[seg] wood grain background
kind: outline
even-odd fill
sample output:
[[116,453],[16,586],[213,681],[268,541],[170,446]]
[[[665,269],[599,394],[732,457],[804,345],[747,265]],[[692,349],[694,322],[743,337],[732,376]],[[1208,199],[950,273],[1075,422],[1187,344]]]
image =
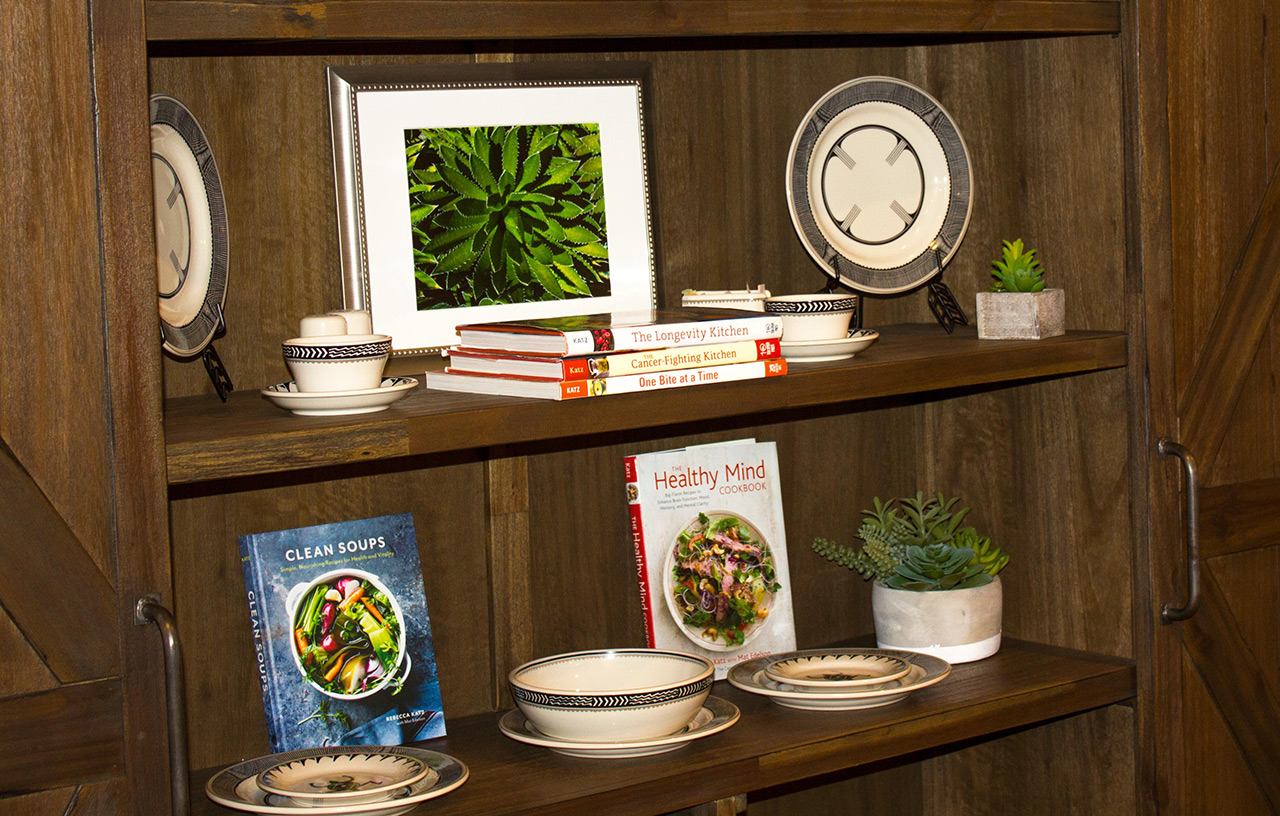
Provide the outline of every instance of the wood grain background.
[[[813,646],[870,631],[869,588],[856,576],[814,557],[807,545],[816,534],[849,540],[870,497],[939,489],[961,495],[978,523],[1014,555],[1006,580],[1006,634],[1130,657],[1131,546],[1126,373],[1113,371],[1010,388],[886,402],[860,412],[683,437],[677,429],[559,445],[531,445],[491,454],[381,466],[352,479],[257,479],[221,485],[216,493],[177,489],[170,505],[178,614],[187,644],[193,767],[215,765],[264,751],[266,741],[235,541],[243,533],[412,510],[417,524],[448,715],[491,710],[502,703],[503,669],[519,656],[643,642],[622,488],[622,455],[748,435],[779,443],[799,644]],[[514,60],[642,59],[654,65],[648,112],[653,120],[656,224],[661,241],[660,301],[676,304],[684,287],[733,288],[764,283],[775,293],[814,291],[826,282],[796,240],[787,213],[782,173],[794,128],[815,99],[837,83],[862,75],[892,75],[919,84],[944,104],[966,139],[974,170],[975,205],[968,234],[945,277],[968,312],[1002,238],[1021,237],[1039,250],[1054,283],[1067,289],[1069,327],[1122,330],[1127,328],[1120,42],[1110,36],[889,46],[824,40],[679,44],[680,48],[604,51],[589,42],[566,54],[544,48],[513,54]],[[151,89],[180,97],[200,120],[216,152],[228,200],[232,253],[227,336],[216,345],[240,388],[255,389],[287,377],[277,349],[303,315],[341,305],[325,65],[512,58],[509,44],[478,55],[452,48],[423,53],[399,46],[374,56],[228,44],[199,55],[153,47]],[[858,813],[876,792],[906,789],[903,812],[954,813],[1017,812],[1039,780],[1054,779],[1042,812],[1131,812],[1134,794],[1131,713],[1111,710],[811,789],[777,792],[752,804],[752,813]],[[866,324],[931,320],[922,293],[868,301]],[[183,396],[211,392],[199,366],[165,360],[165,394]],[[1087,757],[1108,757],[1108,773],[1096,774]],[[501,644],[493,634],[521,627]]]

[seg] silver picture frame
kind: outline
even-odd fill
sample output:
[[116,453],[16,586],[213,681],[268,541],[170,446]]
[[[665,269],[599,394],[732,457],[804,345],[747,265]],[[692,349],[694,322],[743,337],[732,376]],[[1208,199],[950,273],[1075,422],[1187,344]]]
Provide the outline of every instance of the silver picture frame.
[[[642,311],[655,308],[657,251],[650,194],[649,140],[644,108],[649,69],[647,62],[331,66],[327,69],[344,308],[370,310],[375,332],[393,336],[392,356],[421,355],[456,343],[453,327],[465,323]],[[499,303],[488,297],[478,303],[422,306],[427,283],[421,231],[415,239],[410,205],[412,167],[407,168],[405,141],[415,129],[424,133],[525,130],[592,126],[598,128],[601,212],[598,241],[585,247],[566,242],[554,246],[581,264],[584,258],[577,250],[605,251],[606,275],[589,280],[573,265],[545,265],[567,277],[557,298],[554,287],[539,276],[540,298]],[[490,277],[496,278],[497,261],[491,261]]]

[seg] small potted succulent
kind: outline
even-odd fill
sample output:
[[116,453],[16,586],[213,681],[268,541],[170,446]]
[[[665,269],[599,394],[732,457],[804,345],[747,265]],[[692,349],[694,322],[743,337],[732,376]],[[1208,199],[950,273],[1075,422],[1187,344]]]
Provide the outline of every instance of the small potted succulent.
[[1003,242],[1002,258],[993,263],[991,274],[994,278],[989,291],[977,293],[978,332],[981,339],[1040,339],[1065,334],[1065,298],[1063,289],[1046,289],[1042,266],[1035,257],[1036,249],[1025,250],[1021,239]]
[[954,663],[978,660],[994,654],[1000,647],[1002,618],[1002,587],[998,574],[1009,561],[1009,556],[970,526],[961,527],[969,508],[953,510],[958,500],[918,493],[914,498],[895,498],[883,503],[876,497],[873,509],[863,511],[864,519],[858,533],[863,545],[857,549],[822,538],[813,540],[813,550],[834,563],[858,571],[865,579],[873,580],[872,607],[878,646],[928,653]]

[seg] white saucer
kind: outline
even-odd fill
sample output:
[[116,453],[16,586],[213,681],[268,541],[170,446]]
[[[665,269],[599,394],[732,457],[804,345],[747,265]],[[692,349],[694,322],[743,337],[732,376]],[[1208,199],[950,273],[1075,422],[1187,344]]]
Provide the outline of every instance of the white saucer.
[[406,746],[376,748],[377,753],[402,755],[418,759],[430,769],[428,775],[406,787],[397,788],[388,798],[371,803],[313,807],[291,798],[269,793],[258,787],[257,775],[282,763],[310,757],[365,754],[359,746],[329,746],[261,757],[230,766],[211,777],[206,785],[206,795],[215,803],[238,810],[273,816],[292,816],[303,813],[319,816],[394,816],[411,811],[416,804],[445,794],[464,784],[469,774],[467,766],[452,757],[438,752]]
[[298,415],[311,416],[331,416],[369,413],[381,411],[416,387],[418,383],[416,379],[408,377],[389,377],[383,379],[379,388],[347,391],[323,392],[299,392],[295,383],[291,381],[273,385],[261,391],[264,396],[278,406],[289,410]]
[[790,361],[805,362],[822,362],[848,359],[876,342],[879,336],[877,331],[866,329],[852,331],[848,337],[834,340],[780,341],[782,356]]
[[499,728],[507,736],[517,741],[548,748],[563,755],[590,758],[629,758],[646,756],[675,750],[694,740],[720,732],[736,723],[741,714],[733,703],[710,695],[704,705],[690,723],[674,734],[651,739],[621,742],[586,742],[570,741],[546,735],[529,723],[519,709],[509,711],[499,720]]
[[877,707],[891,704],[906,698],[911,693],[939,682],[950,674],[951,666],[947,661],[928,655],[896,650],[867,649],[858,651],[867,654],[881,653],[902,659],[911,664],[911,669],[904,677],[879,685],[854,689],[831,690],[799,687],[774,681],[766,675],[765,670],[774,663],[806,655],[847,654],[846,650],[810,650],[772,655],[737,664],[729,670],[728,679],[731,684],[745,691],[769,697],[780,706],[804,710],[852,710]]

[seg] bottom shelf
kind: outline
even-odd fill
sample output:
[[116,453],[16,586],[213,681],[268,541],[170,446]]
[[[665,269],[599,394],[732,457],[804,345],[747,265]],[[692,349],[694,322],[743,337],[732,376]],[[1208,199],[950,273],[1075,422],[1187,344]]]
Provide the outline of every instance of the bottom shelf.
[[[950,677],[889,707],[847,712],[804,712],[781,707],[719,681],[711,693],[737,705],[743,714],[735,726],[670,753],[638,759],[612,760],[570,758],[508,739],[497,730],[498,713],[449,721],[449,735],[420,745],[452,755],[468,765],[472,775],[460,789],[420,805],[413,813],[452,816],[467,814],[655,814],[950,744],[1127,700],[1136,695],[1136,670],[1132,661],[1007,639],[1000,653],[981,662],[956,666]],[[204,783],[218,768],[193,775],[193,814],[236,813],[210,803],[203,793]]]

